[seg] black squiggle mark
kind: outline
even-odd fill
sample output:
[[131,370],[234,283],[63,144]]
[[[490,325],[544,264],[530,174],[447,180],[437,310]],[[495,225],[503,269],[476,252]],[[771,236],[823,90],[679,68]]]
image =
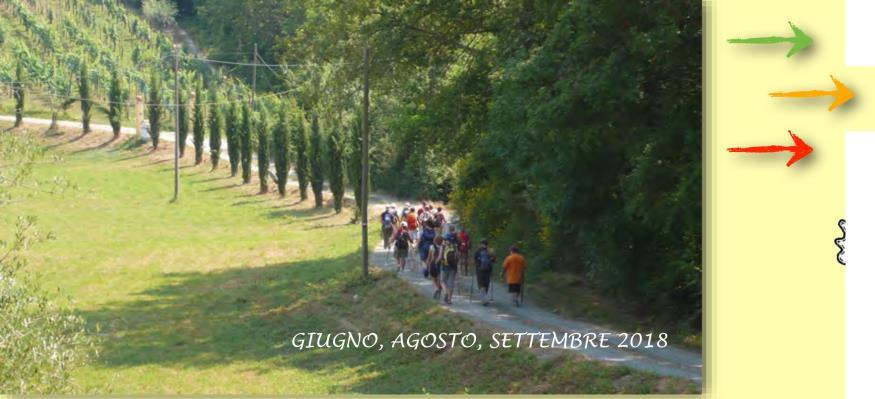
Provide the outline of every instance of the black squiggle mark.
[[845,247],[846,231],[845,226],[846,222],[845,219],[841,219],[838,221],[838,225],[842,232],[842,236],[834,240],[835,245],[839,247],[839,251],[836,256],[837,261],[842,265],[846,265],[844,258],[845,252],[844,253]]

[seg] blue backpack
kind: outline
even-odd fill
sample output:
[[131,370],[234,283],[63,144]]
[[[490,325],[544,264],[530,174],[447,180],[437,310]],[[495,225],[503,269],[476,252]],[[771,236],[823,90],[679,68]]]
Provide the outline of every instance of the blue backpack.
[[426,248],[433,243],[434,239],[436,236],[436,232],[432,229],[424,229],[422,233],[422,236],[420,242],[420,246]]

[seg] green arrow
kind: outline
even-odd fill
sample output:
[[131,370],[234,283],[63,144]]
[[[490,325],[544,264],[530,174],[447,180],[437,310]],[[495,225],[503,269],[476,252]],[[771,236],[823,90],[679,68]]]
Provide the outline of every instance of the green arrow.
[[787,42],[793,43],[793,46],[787,54],[788,58],[812,44],[813,40],[800,29],[791,22],[789,23],[794,33],[794,37],[779,37],[775,36],[743,39],[731,39],[727,42],[734,44],[771,44]]

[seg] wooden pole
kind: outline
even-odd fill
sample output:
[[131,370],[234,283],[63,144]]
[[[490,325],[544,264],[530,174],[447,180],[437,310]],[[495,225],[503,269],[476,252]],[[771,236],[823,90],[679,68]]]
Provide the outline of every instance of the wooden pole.
[[369,174],[369,50],[366,43],[364,50],[363,59],[364,75],[363,79],[362,144],[362,174],[361,189],[362,203],[360,212],[362,223],[362,241],[363,261],[362,265],[364,276],[368,276],[369,257],[368,236],[368,200],[369,194],[368,190]]

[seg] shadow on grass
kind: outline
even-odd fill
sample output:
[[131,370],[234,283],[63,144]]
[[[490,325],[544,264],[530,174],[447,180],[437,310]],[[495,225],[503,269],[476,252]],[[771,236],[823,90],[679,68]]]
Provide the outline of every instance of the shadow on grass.
[[201,190],[199,191],[202,192],[213,192],[217,191],[230,189],[239,186],[235,183],[231,183],[223,186],[217,186]]
[[[149,365],[188,368],[222,367],[237,362],[252,362],[252,372],[261,375],[283,369],[304,369],[324,377],[354,369],[359,378],[353,387],[342,381],[325,382],[338,385],[333,389],[367,392],[418,392],[421,387],[430,385],[431,373],[424,372],[408,375],[387,376],[382,364],[395,369],[405,362],[411,370],[421,366],[416,352],[367,349],[297,351],[290,343],[291,337],[300,332],[321,332],[370,331],[348,315],[355,310],[347,309],[355,292],[369,288],[353,265],[357,265],[358,253],[351,253],[344,256],[258,267],[241,267],[211,272],[164,273],[159,286],[129,295],[130,300],[109,303],[97,310],[81,312],[93,330],[99,324],[103,337],[99,362],[105,367],[125,368]],[[395,379],[404,377],[406,389],[390,389]]]
[[107,147],[118,140],[121,136],[115,136],[109,140],[102,143],[96,146],[88,147],[77,150],[72,152],[73,155],[97,150],[102,149]]
[[268,212],[267,217],[275,219],[285,219],[289,218],[311,220],[317,220],[327,218],[334,215],[333,209],[326,207],[320,208],[294,209],[282,208]]
[[80,140],[84,138],[88,133],[83,132],[77,136],[75,136],[72,138],[68,140],[59,142],[48,146],[45,148],[52,149],[56,148],[69,144],[71,144]]

